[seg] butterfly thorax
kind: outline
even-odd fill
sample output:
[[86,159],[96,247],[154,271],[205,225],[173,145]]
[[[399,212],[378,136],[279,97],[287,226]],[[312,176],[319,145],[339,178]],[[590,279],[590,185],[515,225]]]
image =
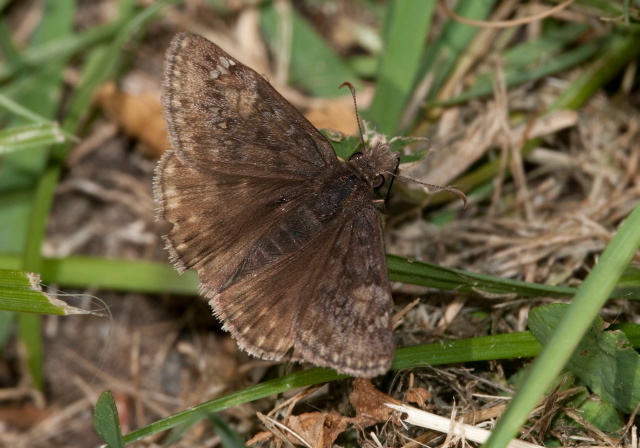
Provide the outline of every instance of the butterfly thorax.
[[366,190],[358,173],[346,166],[342,175],[329,177],[324,182],[313,207],[314,210],[321,221],[326,221],[342,211],[350,202],[362,200],[363,195],[366,195]]
[[386,174],[394,172],[397,168],[399,157],[399,153],[390,151],[389,145],[381,141],[374,141],[363,149],[362,152],[354,154],[349,161],[349,163],[367,183],[372,188],[378,188],[380,185],[381,176],[386,178]]

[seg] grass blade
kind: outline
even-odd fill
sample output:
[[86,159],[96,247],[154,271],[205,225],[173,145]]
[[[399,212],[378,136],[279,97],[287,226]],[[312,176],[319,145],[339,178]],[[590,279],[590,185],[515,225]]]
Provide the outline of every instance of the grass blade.
[[371,105],[364,115],[368,119],[375,122],[381,132],[390,135],[395,134],[405,106],[413,90],[420,64],[420,56],[423,52],[435,5],[435,1],[414,0],[398,0],[389,2],[385,25],[384,48],[380,59],[377,77],[377,83],[375,95]]
[[595,318],[620,277],[626,269],[640,244],[640,205],[638,205],[617,232],[578,291],[557,328],[542,352],[536,359],[528,373],[525,382],[498,422],[490,438],[485,446],[489,448],[503,448],[515,434],[525,421],[529,413],[560,372],[576,349],[581,339]]
[[29,313],[60,315],[79,314],[91,314],[89,312],[69,306],[64,302],[53,297],[43,292],[40,283],[40,279],[39,275],[20,271],[6,270],[0,269],[0,310]]
[[21,126],[16,126],[9,129],[0,130],[0,155],[33,148],[41,148],[65,141],[65,138],[56,123],[46,123],[42,124],[36,124]]

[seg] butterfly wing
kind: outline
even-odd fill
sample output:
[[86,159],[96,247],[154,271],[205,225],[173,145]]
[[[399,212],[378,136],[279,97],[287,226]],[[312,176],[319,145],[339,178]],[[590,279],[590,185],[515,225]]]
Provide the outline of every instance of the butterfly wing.
[[218,291],[234,276],[257,242],[268,230],[271,223],[280,221],[281,217],[305,199],[309,192],[308,183],[286,179],[255,178],[242,175],[223,173],[214,173],[192,166],[179,157],[177,151],[166,151],[156,169],[154,181],[154,192],[158,218],[173,224],[171,229],[164,238],[172,262],[180,273],[192,269],[197,270],[203,288],[211,292]]
[[167,53],[165,68],[164,108],[172,146],[182,160],[191,165],[218,172],[299,179],[313,177],[327,165],[338,162],[335,153],[328,141],[258,73],[236,60],[210,41],[192,33],[180,33],[173,40]]
[[[344,210],[337,206],[356,189],[353,172],[337,159],[328,141],[257,73],[240,63],[207,40],[185,32],[175,37],[167,54],[164,106],[173,150],[165,153],[156,170],[154,190],[159,216],[173,225],[165,240],[177,270],[197,269],[202,293],[210,298],[216,314],[247,352],[267,359],[279,359],[293,348],[293,356],[358,376],[373,376],[389,368],[393,347],[390,319],[391,301],[379,215],[368,198],[360,197]],[[336,177],[347,183],[339,185],[330,180]],[[329,220],[329,212],[340,211]]]
[[[340,372],[362,377],[372,377],[388,370],[393,356],[393,337],[391,324],[392,302],[384,251],[384,247],[379,212],[370,204],[362,204],[361,208],[341,216],[308,239],[300,249],[279,256],[275,262],[263,265],[213,296],[211,303],[224,326],[247,352],[263,358],[279,360],[293,347],[293,360],[305,360],[318,365],[331,367]],[[295,213],[290,213],[279,226],[295,228],[300,226]],[[305,215],[305,209],[302,205],[297,216]]]
[[307,191],[310,183],[338,161],[328,141],[298,112],[257,73],[234,59],[210,41],[191,33],[180,33],[173,40],[167,53],[163,103],[173,151],[167,151],[156,170],[154,188],[159,217],[174,225],[165,240],[171,259],[180,272],[196,268],[202,282],[212,291],[219,289],[231,277],[270,221],[285,211]]
[[[369,203],[346,218],[335,231],[319,240],[314,266],[321,274],[316,276],[311,300],[304,300],[298,312],[294,359],[303,359],[317,365],[329,366],[340,372],[360,377],[371,377],[385,373],[390,368],[394,347],[392,324],[393,304],[386,261],[380,213]],[[321,243],[322,239],[333,244]]]

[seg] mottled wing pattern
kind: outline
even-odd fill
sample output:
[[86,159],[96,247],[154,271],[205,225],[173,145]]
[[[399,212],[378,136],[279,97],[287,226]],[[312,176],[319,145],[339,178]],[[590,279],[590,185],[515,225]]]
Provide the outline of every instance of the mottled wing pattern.
[[319,274],[313,280],[313,300],[303,301],[298,312],[294,359],[310,361],[315,364],[329,366],[341,372],[361,377],[371,377],[385,373],[390,368],[394,349],[392,322],[393,304],[386,262],[380,214],[371,204],[363,204],[362,208],[343,221],[338,230],[320,240],[313,266]]
[[191,33],[180,33],[173,40],[167,53],[163,101],[172,147],[184,162],[210,170],[255,176],[281,177],[298,179],[312,177],[327,165],[338,162],[328,141],[258,73],[234,59],[210,41]]
[[164,107],[173,151],[166,151],[156,170],[154,188],[159,217],[174,225],[165,239],[171,258],[179,272],[195,268],[205,288],[213,293],[221,288],[237,270],[253,245],[277,216],[293,207],[310,188],[309,183],[338,161],[328,141],[257,73],[234,59],[208,40],[189,33],[181,33],[174,38],[167,53],[165,78]]
[[243,349],[256,356],[278,360],[293,347],[293,360],[302,360],[334,368],[340,372],[362,377],[371,377],[386,372],[390,366],[393,353],[393,337],[391,325],[392,301],[385,259],[379,212],[370,204],[363,204],[363,208],[333,221],[316,234],[299,250],[291,252],[227,287],[214,296],[211,302],[218,316],[225,322],[224,328],[229,331]]
[[224,286],[239,269],[258,241],[266,233],[273,222],[278,222],[282,215],[300,204],[308,194],[309,186],[307,182],[282,179],[256,178],[239,175],[211,173],[185,163],[175,151],[166,151],[156,169],[154,188],[158,217],[172,224],[171,230],[164,238],[172,261],[180,273],[195,268],[206,291],[215,292]]

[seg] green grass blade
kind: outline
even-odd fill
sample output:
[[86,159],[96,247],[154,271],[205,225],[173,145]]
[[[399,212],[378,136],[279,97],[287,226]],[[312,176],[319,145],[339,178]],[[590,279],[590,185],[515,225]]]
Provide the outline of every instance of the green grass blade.
[[575,288],[537,284],[485,275],[416,261],[393,255],[387,255],[390,280],[404,283],[432,287],[438,289],[477,293],[491,295],[517,295],[521,297],[566,297],[575,294]]
[[0,269],[0,310],[28,313],[60,315],[77,314],[89,314],[89,312],[68,306],[66,303],[51,296],[43,292],[40,283],[40,277],[36,274],[19,271]]
[[[41,274],[44,282],[63,286],[84,288],[88,287],[113,290],[155,293],[168,293],[190,295],[197,295],[198,280],[195,271],[189,271],[182,275],[178,274],[169,264],[165,263],[131,260],[119,260],[80,256],[74,256],[61,259],[44,259]],[[393,255],[387,255],[390,278],[394,281],[446,290],[485,294],[490,296],[503,295],[517,295],[521,297],[569,297],[575,294],[576,288],[571,287],[546,285],[508,279],[425,263]],[[640,285],[631,286],[626,281],[610,295],[614,298],[640,299]],[[18,256],[0,252],[0,269],[20,269],[20,260]]]
[[529,413],[560,372],[576,349],[580,341],[621,276],[625,271],[640,245],[640,205],[638,205],[619,229],[574,297],[556,330],[540,355],[536,359],[528,373],[525,382],[500,419],[485,446],[489,448],[504,448],[525,421]]
[[168,263],[143,262],[131,260],[114,260],[84,257],[70,257],[63,259],[46,259],[42,275],[43,281],[71,287],[85,287],[90,286],[105,289],[154,293],[169,293],[191,295],[196,295],[199,282],[195,271],[190,271],[181,275]]
[[389,3],[386,17],[383,53],[380,57],[375,95],[371,105],[364,115],[368,119],[374,122],[382,133],[394,135],[406,104],[412,94],[420,63],[420,55],[423,53],[435,6],[435,0],[394,0]]
[[59,177],[61,168],[57,166],[50,166],[45,171],[40,178],[36,188],[31,213],[27,222],[26,228],[27,240],[26,238],[23,254],[23,269],[28,271],[41,272],[43,268],[42,263],[41,248],[48,220],[50,205]]
[[[289,75],[289,84],[301,87],[315,97],[328,98],[342,96],[349,93],[343,89],[339,91],[339,86],[346,81],[351,82],[356,88],[360,88],[355,72],[339,58],[301,15],[292,8],[284,13],[279,13],[275,3],[267,3],[261,10],[261,25],[274,54],[278,54],[277,48],[282,47],[283,39],[288,46],[288,52],[290,56]],[[291,27],[290,40],[279,31]],[[291,22],[282,25],[282,20]]]
[[17,126],[4,130],[0,130],[0,156],[7,153],[36,148],[41,148],[65,141],[65,137],[56,123],[44,123],[42,124],[37,124],[21,126]]

